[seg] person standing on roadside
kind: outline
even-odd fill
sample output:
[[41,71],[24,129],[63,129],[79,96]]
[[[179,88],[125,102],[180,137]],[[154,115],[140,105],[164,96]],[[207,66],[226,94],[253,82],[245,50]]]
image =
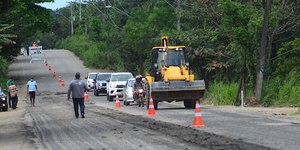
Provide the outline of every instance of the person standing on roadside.
[[9,107],[11,108],[12,107],[11,96],[10,92],[9,87],[13,81],[13,77],[10,77],[7,82],[6,85],[7,85],[8,95],[8,99]]
[[17,92],[18,91],[16,85],[15,86],[14,82],[12,82],[9,87],[9,89],[11,97],[12,104],[12,108],[15,109],[17,108],[18,99]]
[[37,82],[35,81],[33,77],[27,82],[27,91],[29,95],[31,104],[31,106],[35,107],[34,106],[35,102],[35,98],[36,92],[38,92]]
[[69,101],[72,92],[72,96],[74,108],[75,117],[78,118],[79,118],[79,116],[78,107],[80,106],[81,117],[84,118],[85,118],[85,111],[84,98],[84,94],[88,89],[86,83],[81,80],[80,78],[80,74],[78,71],[75,75],[75,79],[71,81],[71,82],[68,89],[68,93],[67,97]]

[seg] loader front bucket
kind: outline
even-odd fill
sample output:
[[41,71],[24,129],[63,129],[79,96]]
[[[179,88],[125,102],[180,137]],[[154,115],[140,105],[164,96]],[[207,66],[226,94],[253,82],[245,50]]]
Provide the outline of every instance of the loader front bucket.
[[170,81],[166,83],[164,82],[153,82],[151,85],[151,96],[152,96],[154,100],[161,101],[171,101],[175,100],[177,101],[193,99],[193,100],[198,99],[203,96],[205,89],[205,84],[204,80],[197,80],[193,81]]

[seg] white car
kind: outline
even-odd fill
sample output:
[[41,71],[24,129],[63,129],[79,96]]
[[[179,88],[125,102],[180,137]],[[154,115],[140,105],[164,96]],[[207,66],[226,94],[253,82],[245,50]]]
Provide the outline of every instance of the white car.
[[113,101],[114,97],[115,99],[117,95],[121,98],[123,97],[123,91],[125,86],[128,79],[133,78],[133,75],[129,72],[121,72],[117,73],[113,73],[112,72],[111,77],[108,81],[107,92],[107,100],[109,101]]
[[91,72],[90,74],[89,72],[86,78],[87,81],[86,82],[88,90],[89,91],[94,88],[94,79],[96,79],[98,73],[96,72]]

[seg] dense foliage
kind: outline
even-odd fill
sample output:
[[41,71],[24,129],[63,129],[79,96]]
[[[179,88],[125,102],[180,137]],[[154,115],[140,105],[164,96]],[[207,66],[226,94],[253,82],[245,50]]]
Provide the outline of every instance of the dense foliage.
[[19,52],[21,47],[31,43],[35,40],[38,40],[33,37],[37,32],[49,31],[49,24],[51,20],[50,15],[51,10],[49,10],[38,5],[36,3],[46,2],[50,2],[54,0],[1,0],[0,3],[0,73],[1,71],[0,82],[3,84],[7,78],[6,75],[7,75],[8,67],[9,63],[15,55],[16,56]]

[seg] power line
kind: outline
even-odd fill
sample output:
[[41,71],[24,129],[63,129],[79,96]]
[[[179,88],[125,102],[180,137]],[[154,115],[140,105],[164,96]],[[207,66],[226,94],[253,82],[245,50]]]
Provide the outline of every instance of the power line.
[[108,16],[108,18],[112,21],[107,23],[109,23],[113,26],[117,28],[122,30],[122,28],[117,25],[116,24],[111,18],[112,17],[109,17],[109,15],[108,14],[104,13],[93,3],[92,4],[96,9],[97,10],[101,13],[103,14],[101,15],[105,15],[106,16],[107,15]]

